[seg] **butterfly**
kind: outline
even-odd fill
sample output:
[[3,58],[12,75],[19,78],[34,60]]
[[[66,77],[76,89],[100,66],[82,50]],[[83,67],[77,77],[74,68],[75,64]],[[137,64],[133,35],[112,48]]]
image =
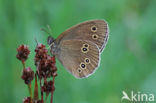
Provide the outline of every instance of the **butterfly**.
[[49,36],[47,41],[50,46],[51,49],[50,50],[52,54],[56,56],[56,57],[61,63],[71,74],[77,78],[84,78],[89,76],[95,72],[98,67],[100,63],[100,56],[106,45],[109,37],[109,31],[108,24],[103,20],[90,20],[76,25],[68,29],[62,33],[55,39],[51,36]]

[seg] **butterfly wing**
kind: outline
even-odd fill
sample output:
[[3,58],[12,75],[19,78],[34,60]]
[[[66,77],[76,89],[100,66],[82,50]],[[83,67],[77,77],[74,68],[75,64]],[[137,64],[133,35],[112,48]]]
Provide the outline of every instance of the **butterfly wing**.
[[59,46],[58,47],[58,51],[56,55],[56,56],[66,69],[71,73],[77,78],[80,78],[87,77],[95,71],[98,66],[100,61],[99,60],[99,50],[96,44],[93,43],[89,41],[75,40],[63,40]]
[[90,20],[92,21],[87,21],[74,26],[68,29],[59,36],[56,40],[59,45],[60,41],[64,40],[68,40],[77,39],[90,41],[96,44],[98,47],[100,51],[101,52],[102,52],[107,42],[108,38],[108,27],[107,23],[103,20]]

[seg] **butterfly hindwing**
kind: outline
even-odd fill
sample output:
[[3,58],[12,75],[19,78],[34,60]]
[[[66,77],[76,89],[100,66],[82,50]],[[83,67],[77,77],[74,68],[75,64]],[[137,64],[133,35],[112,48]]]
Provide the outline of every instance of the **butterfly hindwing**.
[[100,55],[99,50],[97,45],[89,41],[83,40],[63,40],[58,47],[58,52],[56,56],[66,69],[76,77],[79,78],[87,77],[95,71],[98,66],[100,61],[98,60],[100,59],[99,57]]

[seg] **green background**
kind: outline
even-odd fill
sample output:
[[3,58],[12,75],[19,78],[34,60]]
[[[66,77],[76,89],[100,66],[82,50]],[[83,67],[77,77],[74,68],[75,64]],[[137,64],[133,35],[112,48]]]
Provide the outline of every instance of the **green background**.
[[[98,70],[91,76],[85,79],[77,79],[67,72],[61,64],[57,60],[58,73],[55,84],[56,90],[54,93],[54,103],[121,103],[122,91],[125,91],[129,96],[131,91],[145,93],[151,93],[156,95],[156,0],[0,0],[0,103],[22,103],[23,98],[29,95],[27,87],[21,79],[22,64],[16,59],[16,48],[21,44],[28,44],[31,52],[25,66],[31,66],[35,71],[34,60],[34,51],[36,44],[34,38],[35,38],[41,43],[46,44],[46,39],[48,35],[39,30],[49,24],[52,29],[52,35],[56,38],[62,32],[68,28],[76,24],[87,20],[96,19],[104,19],[108,22],[110,30],[110,34],[107,46],[101,56],[101,64]],[[123,103],[127,102],[125,99]],[[48,100],[47,103],[51,103]]]

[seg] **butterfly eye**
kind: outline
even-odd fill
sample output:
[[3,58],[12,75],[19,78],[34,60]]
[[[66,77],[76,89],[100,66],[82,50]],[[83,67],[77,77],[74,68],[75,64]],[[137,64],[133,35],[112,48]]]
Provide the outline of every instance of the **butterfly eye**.
[[90,63],[90,59],[89,58],[85,58],[85,63],[88,64]]
[[80,68],[85,69],[86,67],[87,66],[83,63],[81,63],[80,66]]
[[92,35],[92,39],[96,40],[97,38],[98,40],[98,35],[94,34]]
[[91,29],[92,32],[96,32],[97,31],[97,27],[96,26],[92,26]]

